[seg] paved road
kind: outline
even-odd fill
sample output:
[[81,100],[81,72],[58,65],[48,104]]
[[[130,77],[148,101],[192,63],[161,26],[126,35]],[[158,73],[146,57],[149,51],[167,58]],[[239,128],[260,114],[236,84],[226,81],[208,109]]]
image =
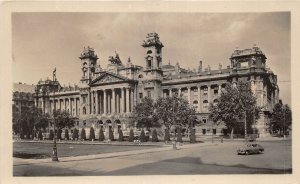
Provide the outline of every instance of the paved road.
[[47,176],[61,175],[65,176],[80,175],[138,175],[154,175],[197,174],[250,174],[259,173],[263,174],[291,173],[292,164],[291,155],[291,141],[270,141],[261,143],[266,149],[264,154],[244,156],[236,154],[236,148],[244,143],[238,142],[217,143],[213,144],[209,143],[179,147],[179,150],[166,149],[149,153],[132,154],[126,155],[126,154],[114,157],[99,158],[93,158],[86,160],[77,160],[54,163],[43,163],[25,164],[24,159],[14,159],[14,176]]

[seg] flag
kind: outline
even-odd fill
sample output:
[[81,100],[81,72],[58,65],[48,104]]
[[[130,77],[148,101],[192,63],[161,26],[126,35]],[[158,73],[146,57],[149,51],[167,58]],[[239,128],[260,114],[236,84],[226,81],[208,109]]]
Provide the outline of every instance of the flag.
[[56,80],[56,67],[53,72],[53,80]]

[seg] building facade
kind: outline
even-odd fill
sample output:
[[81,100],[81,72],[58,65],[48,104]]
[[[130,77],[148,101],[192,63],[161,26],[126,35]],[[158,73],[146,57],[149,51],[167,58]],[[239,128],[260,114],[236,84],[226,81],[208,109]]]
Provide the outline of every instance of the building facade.
[[279,90],[277,83],[277,77],[266,65],[266,56],[256,45],[249,49],[242,50],[236,49],[231,56],[229,60],[229,66],[223,68],[220,64],[218,69],[212,70],[209,66],[204,69],[201,60],[197,69],[189,70],[180,67],[179,62],[174,66],[169,63],[164,66],[162,51],[164,46],[161,42],[158,33],[149,33],[142,44],[144,51],[144,66],[138,66],[133,64],[130,58],[125,62],[121,61],[119,54],[109,57],[109,65],[104,69],[101,65],[98,56],[92,48],[88,47],[84,49],[79,58],[81,63],[82,76],[78,85],[72,86],[62,87],[58,81],[47,80],[38,82],[35,91],[35,104],[38,108],[42,108],[43,112],[51,114],[54,108],[68,111],[74,117],[78,120],[77,125],[90,127],[91,126],[97,127],[102,126],[105,130],[112,129],[115,133],[121,128],[125,131],[134,124],[132,113],[135,105],[144,97],[150,97],[154,100],[162,96],[168,96],[179,95],[188,100],[189,104],[195,108],[198,119],[203,122],[201,126],[196,128],[197,134],[203,135],[220,134],[225,125],[213,125],[208,118],[209,112],[209,103],[217,103],[222,90],[225,88],[225,83],[236,83],[240,80],[251,81],[251,87],[259,105],[262,109],[259,118],[255,124],[259,134],[263,136],[267,134],[270,117],[274,104],[278,102]]

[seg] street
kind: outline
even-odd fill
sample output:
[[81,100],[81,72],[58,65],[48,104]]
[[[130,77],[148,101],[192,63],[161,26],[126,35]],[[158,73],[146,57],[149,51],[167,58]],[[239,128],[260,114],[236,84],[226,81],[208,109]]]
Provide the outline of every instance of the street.
[[257,142],[265,148],[265,153],[254,155],[236,155],[236,148],[245,143],[241,141],[224,142],[224,143],[217,142],[213,143],[208,142],[200,144],[195,144],[179,146],[177,150],[172,150],[171,146],[163,150],[160,148],[146,149],[150,151],[138,154],[132,154],[117,156],[101,158],[95,158],[93,157],[82,159],[78,156],[76,160],[63,160],[59,162],[41,162],[37,161],[31,163],[25,159],[14,158],[14,176],[94,176],[109,175],[113,176],[120,175],[165,175],[210,174],[287,174],[292,172],[291,141],[276,141]]

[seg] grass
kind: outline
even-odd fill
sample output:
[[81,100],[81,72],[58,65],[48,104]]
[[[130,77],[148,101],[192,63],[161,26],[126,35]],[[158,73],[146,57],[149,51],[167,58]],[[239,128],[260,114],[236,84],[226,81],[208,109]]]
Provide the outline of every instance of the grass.
[[[103,145],[99,144],[95,145],[79,144],[71,144],[65,143],[67,144],[57,144],[58,156],[61,157],[79,156],[84,155],[89,155],[107,153],[127,151],[135,150],[139,150],[160,147],[160,145],[155,146],[151,145],[146,146],[132,145],[128,146],[124,145]],[[14,142],[13,145],[13,155],[14,157],[23,158],[37,159],[44,158],[48,158],[52,157],[53,143],[48,143],[26,142]]]

